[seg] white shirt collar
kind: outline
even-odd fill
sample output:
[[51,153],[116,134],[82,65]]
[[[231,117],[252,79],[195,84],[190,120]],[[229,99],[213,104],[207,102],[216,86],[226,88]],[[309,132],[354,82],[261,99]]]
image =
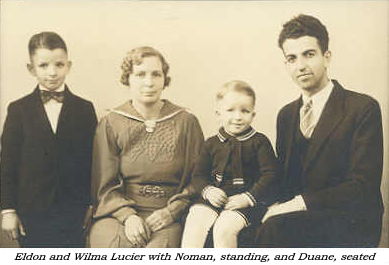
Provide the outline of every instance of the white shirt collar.
[[[55,90],[55,92],[61,92],[65,90],[65,83],[63,83],[60,87]],[[38,86],[39,90],[51,91],[49,90],[48,89],[44,87],[39,84]]]
[[312,102],[313,106],[324,106],[328,99],[332,91],[334,86],[331,80],[330,80],[324,88],[312,96],[310,97],[303,93],[302,96],[303,103],[305,103],[311,99],[312,99]]

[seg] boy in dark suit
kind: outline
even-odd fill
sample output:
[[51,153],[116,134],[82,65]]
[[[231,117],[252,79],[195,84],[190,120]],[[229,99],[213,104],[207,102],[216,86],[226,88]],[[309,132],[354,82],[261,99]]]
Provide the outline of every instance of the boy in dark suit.
[[84,247],[82,231],[83,219],[89,203],[90,171],[92,142],[96,124],[96,116],[92,103],[72,94],[64,82],[72,64],[68,59],[66,44],[60,36],[53,32],[43,32],[31,37],[29,47],[30,62],[27,66],[31,74],[37,78],[38,84],[32,93],[10,104],[1,139],[1,161],[0,165],[1,185],[2,229],[11,239],[18,240],[22,247]]
[[282,177],[280,203],[270,207],[257,234],[258,247],[377,247],[380,237],[383,207],[380,189],[383,161],[383,137],[380,107],[377,101],[369,96],[344,89],[336,80],[330,80],[327,73],[331,57],[328,47],[328,33],[324,25],[317,19],[311,16],[301,15],[285,23],[279,37],[279,45],[284,54],[286,67],[293,80],[301,88],[302,96],[281,109],[277,119],[277,138],[276,147],[283,173]]

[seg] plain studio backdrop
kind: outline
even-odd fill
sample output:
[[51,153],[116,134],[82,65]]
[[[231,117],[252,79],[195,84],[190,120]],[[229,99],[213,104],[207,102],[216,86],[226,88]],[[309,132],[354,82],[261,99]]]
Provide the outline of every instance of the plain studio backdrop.
[[31,36],[42,31],[54,31],[60,34],[66,42],[73,65],[66,82],[74,93],[92,101],[100,118],[110,109],[128,100],[131,94],[129,89],[120,84],[121,62],[127,51],[135,47],[147,45],[158,49],[166,58],[170,66],[171,85],[165,89],[163,96],[175,103],[186,107],[198,117],[206,137],[216,133],[218,122],[214,114],[214,103],[215,91],[225,82],[238,79],[249,82],[257,93],[257,115],[253,124],[256,129],[264,133],[275,143],[275,127],[276,115],[281,107],[298,97],[300,92],[286,72],[282,52],[277,46],[277,39],[283,23],[301,13],[316,16],[326,25],[330,35],[329,49],[333,52],[329,76],[339,80],[346,88],[371,95],[380,102],[383,116],[385,151],[385,160],[382,188],[386,209],[381,245],[389,247],[388,214],[389,201],[388,142],[388,19],[389,1],[271,1],[246,1],[241,2],[227,1],[200,2],[156,1],[144,2],[135,1],[1,1],[1,51],[0,132],[3,126],[8,103],[32,92],[37,82],[26,70],[28,59],[27,44]]

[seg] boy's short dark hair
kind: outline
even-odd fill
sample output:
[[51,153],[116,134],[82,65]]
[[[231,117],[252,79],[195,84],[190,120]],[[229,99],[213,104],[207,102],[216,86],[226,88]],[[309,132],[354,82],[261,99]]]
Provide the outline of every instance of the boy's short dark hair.
[[62,49],[67,53],[67,47],[64,41],[57,33],[53,32],[43,32],[36,34],[31,37],[29,42],[28,47],[30,57],[34,55],[35,51],[40,48],[45,48],[50,50],[59,49],[57,48]]
[[252,98],[253,102],[253,105],[255,105],[256,98],[255,93],[252,87],[247,83],[243,81],[238,80],[234,80],[226,83],[217,91],[216,97],[216,101],[222,100],[227,93],[233,91],[237,92],[242,93]]
[[122,66],[121,64],[122,73],[120,81],[124,86],[129,86],[129,77],[133,70],[133,65],[138,65],[143,62],[143,58],[148,57],[154,56],[158,58],[161,62],[165,81],[164,86],[168,86],[170,82],[170,78],[168,75],[169,65],[163,55],[157,50],[151,47],[145,46],[135,48],[128,52],[123,61]]
[[284,24],[281,32],[278,39],[278,44],[281,49],[283,49],[282,46],[286,39],[296,39],[304,36],[308,36],[315,37],[318,41],[322,53],[326,52],[328,49],[329,38],[327,30],[325,26],[316,18],[312,16],[300,14]]

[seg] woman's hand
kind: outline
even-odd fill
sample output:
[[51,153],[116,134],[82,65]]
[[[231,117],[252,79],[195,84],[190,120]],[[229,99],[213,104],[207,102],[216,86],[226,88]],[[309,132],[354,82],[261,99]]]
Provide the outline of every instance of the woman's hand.
[[250,203],[249,200],[246,195],[242,194],[238,194],[228,197],[228,201],[225,206],[224,209],[227,210],[235,210],[250,207]]
[[150,227],[152,232],[153,232],[157,231],[166,227],[174,222],[174,220],[171,214],[167,208],[163,208],[153,212],[151,215],[146,218],[146,222],[149,227]]
[[26,234],[23,226],[18,216],[15,212],[11,212],[3,214],[2,218],[2,222],[1,226],[3,230],[7,235],[9,239],[13,240],[17,240],[18,239],[20,235],[25,236]]
[[224,206],[227,202],[228,198],[226,194],[222,189],[215,187],[209,187],[205,195],[205,198],[214,206],[220,208]]
[[125,234],[127,238],[134,247],[144,247],[149,241],[151,236],[151,232],[150,229],[144,220],[140,217],[134,214],[135,215],[131,215],[126,219],[125,224]]

